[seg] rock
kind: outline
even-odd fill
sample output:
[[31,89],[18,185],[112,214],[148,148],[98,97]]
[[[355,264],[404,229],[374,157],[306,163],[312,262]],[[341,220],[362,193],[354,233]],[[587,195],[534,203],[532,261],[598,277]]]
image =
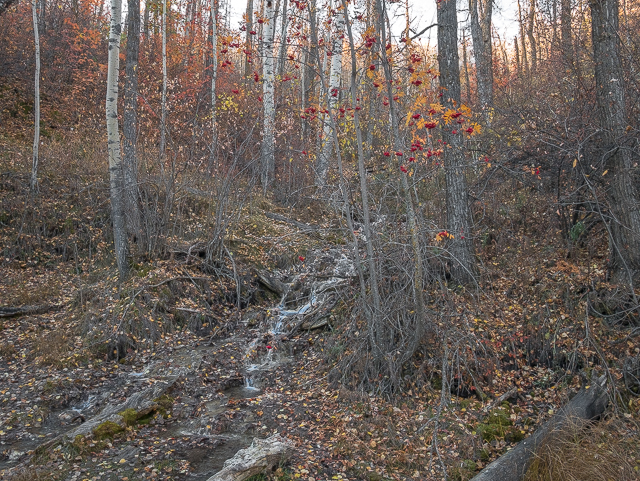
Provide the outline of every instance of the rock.
[[277,465],[284,460],[291,456],[294,447],[292,442],[276,434],[266,439],[262,440],[255,438],[251,446],[245,449],[238,451],[235,456],[224,462],[224,468],[206,481],[242,481],[260,473]]

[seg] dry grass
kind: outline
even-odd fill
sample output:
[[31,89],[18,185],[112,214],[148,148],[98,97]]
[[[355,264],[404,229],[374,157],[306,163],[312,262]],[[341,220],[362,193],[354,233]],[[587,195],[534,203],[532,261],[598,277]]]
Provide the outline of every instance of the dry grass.
[[62,362],[62,359],[67,356],[70,348],[70,337],[64,332],[60,330],[42,333],[35,341],[34,348],[35,353],[41,363],[47,365],[59,366]]
[[638,436],[638,424],[631,422],[624,422],[619,419],[612,419],[598,424],[590,428],[570,427],[564,435],[542,446],[525,476],[524,481],[640,481],[640,440]]

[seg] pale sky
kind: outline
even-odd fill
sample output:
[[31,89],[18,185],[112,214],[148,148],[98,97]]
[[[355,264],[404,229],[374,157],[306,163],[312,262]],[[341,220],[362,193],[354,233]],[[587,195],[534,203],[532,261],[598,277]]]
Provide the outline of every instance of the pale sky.
[[[517,33],[517,7],[515,2],[507,0],[497,0],[494,7],[493,20],[494,29],[504,41],[505,37],[509,43]],[[410,10],[412,18],[412,28],[417,31],[436,23],[436,0],[409,0]],[[405,21],[405,12],[404,1],[389,5],[391,15],[397,15],[392,29],[397,36],[404,30]],[[230,28],[238,28],[239,23],[246,8],[246,0],[229,0],[230,8]],[[467,0],[458,0],[458,20],[461,27],[467,22]],[[421,38],[425,44],[435,45],[436,29],[432,29],[424,34]],[[254,0],[254,4],[259,4],[258,0]],[[326,0],[317,0],[321,2]]]

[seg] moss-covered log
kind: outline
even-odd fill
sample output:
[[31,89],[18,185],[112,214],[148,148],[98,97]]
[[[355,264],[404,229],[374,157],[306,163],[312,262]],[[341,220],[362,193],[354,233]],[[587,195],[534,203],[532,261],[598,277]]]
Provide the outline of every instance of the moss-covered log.
[[545,442],[562,437],[567,428],[571,425],[597,419],[604,411],[608,403],[608,397],[606,387],[606,376],[592,380],[590,385],[584,386],[574,398],[546,423],[531,436],[521,442],[515,447],[486,467],[470,481],[521,481],[530,465],[537,449]]

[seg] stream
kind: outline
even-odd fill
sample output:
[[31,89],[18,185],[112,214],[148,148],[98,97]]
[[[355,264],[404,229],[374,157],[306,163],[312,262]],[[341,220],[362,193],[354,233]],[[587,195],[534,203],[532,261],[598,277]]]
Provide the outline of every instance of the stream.
[[[105,383],[79,392],[77,401],[71,402],[63,409],[52,409],[37,423],[28,423],[0,438],[0,479],[11,479],[11,469],[29,461],[31,452],[45,443],[52,449],[59,443],[65,445],[80,435],[86,435],[106,421],[122,422],[118,413],[130,408],[140,412],[166,393],[176,398],[170,416],[166,419],[156,413],[147,426],[138,427],[143,444],[120,440],[117,447],[110,444],[98,454],[103,463],[83,465],[85,473],[102,472],[100,479],[117,479],[130,468],[130,479],[137,479],[135,472],[176,462],[175,469],[182,467],[185,476],[178,479],[206,480],[222,468],[225,461],[250,445],[255,437],[264,437],[268,432],[269,419],[262,418],[263,402],[278,403],[271,387],[273,380],[293,358],[288,336],[308,316],[315,316],[324,306],[329,312],[337,289],[346,284],[350,276],[343,273],[353,271],[343,254],[333,270],[337,277],[329,275],[319,282],[312,277],[298,276],[312,281],[288,300],[285,294],[279,304],[267,311],[267,316],[252,329],[248,324],[241,335],[194,346],[175,346],[137,369],[124,367]],[[168,453],[155,452],[153,445],[173,446]],[[225,367],[224,359],[236,359],[235,369]],[[207,370],[215,367],[218,378],[207,377]],[[76,470],[76,477],[70,476],[67,481],[79,480]],[[188,462],[187,468],[177,462]]]

